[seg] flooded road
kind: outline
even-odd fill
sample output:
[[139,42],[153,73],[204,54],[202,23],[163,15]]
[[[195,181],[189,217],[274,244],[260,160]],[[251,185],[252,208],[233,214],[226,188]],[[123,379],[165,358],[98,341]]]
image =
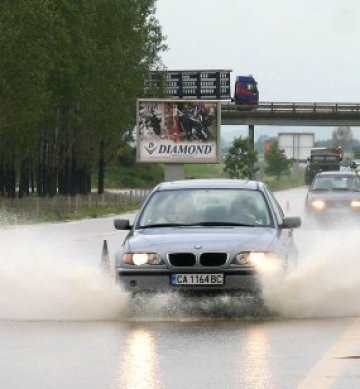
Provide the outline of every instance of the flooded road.
[[[127,388],[131,389],[152,388],[291,388],[306,384],[304,380],[316,364],[333,346],[336,339],[344,334],[344,329],[351,324],[352,319],[318,320],[292,321],[288,320],[268,320],[145,322],[23,322],[1,323],[1,382],[8,388]],[[329,355],[327,361],[330,365],[325,380],[329,382],[345,362],[337,357],[345,357],[344,349]],[[358,360],[345,361],[347,369],[354,369],[346,381],[340,380],[341,387],[356,387]],[[315,374],[311,383],[320,383],[319,377]],[[328,387],[315,385],[319,388]],[[335,371],[332,365],[337,366]]]
[[[358,257],[359,233],[354,228],[323,232],[307,226],[295,232],[301,255],[297,269],[280,281],[276,274],[263,274],[266,310],[250,300],[226,296],[213,298],[190,298],[164,295],[146,299],[138,298],[133,301],[115,285],[113,277],[103,273],[99,265],[103,240],[107,239],[111,256],[124,235],[113,228],[113,217],[95,220],[32,226],[8,226],[5,222],[0,230],[1,256],[0,273],[0,383],[3,388],[176,388],[354,388],[360,384],[360,264]],[[302,215],[305,195],[305,188],[277,193],[277,197],[287,214]]]

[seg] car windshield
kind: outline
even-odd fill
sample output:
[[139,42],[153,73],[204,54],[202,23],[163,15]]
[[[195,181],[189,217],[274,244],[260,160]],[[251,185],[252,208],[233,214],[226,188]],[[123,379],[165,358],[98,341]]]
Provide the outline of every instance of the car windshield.
[[270,216],[269,209],[262,192],[254,190],[230,189],[186,189],[182,190],[173,190],[154,192],[139,218],[138,227],[142,228],[156,226],[170,226],[199,225],[212,226],[227,225],[268,226],[272,224],[272,220]]
[[338,161],[339,157],[335,155],[321,155],[317,156],[312,156],[312,161],[315,162],[334,162]]
[[320,176],[316,178],[312,187],[313,190],[333,190],[354,191],[360,191],[360,178],[357,176]]

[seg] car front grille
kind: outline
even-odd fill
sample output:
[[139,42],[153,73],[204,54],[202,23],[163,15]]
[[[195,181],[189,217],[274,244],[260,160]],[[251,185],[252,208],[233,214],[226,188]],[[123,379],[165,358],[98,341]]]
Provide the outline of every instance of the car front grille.
[[195,265],[196,261],[196,257],[195,254],[191,253],[172,253],[168,255],[168,257],[169,261],[172,266],[180,266],[178,267],[185,266],[190,267]]
[[328,206],[335,207],[346,207],[350,205],[350,202],[345,200],[332,200],[328,201]]
[[219,253],[216,252],[212,253],[202,253],[200,256],[200,264],[203,266],[221,266],[225,264],[227,259],[227,253]]
[[[210,252],[206,252],[200,254],[199,260],[199,264],[204,267],[221,266],[225,264],[228,257],[228,253]],[[168,259],[171,265],[175,267],[190,267],[195,266],[197,262],[196,259],[196,255],[193,253],[168,253]]]

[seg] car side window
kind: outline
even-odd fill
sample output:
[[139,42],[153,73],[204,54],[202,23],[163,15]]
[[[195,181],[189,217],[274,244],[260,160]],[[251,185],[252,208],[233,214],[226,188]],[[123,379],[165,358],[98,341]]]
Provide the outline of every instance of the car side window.
[[360,190],[360,181],[359,177],[355,177],[355,178],[353,182],[353,186],[355,190]]
[[284,214],[278,202],[272,192],[266,188],[266,192],[269,198],[269,200],[273,209],[277,223],[280,225],[282,224],[284,216]]

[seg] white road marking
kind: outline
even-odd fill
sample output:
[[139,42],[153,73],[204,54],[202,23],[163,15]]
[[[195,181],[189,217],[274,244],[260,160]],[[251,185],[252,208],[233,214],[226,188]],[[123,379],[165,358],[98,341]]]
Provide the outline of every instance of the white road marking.
[[338,340],[323,356],[314,366],[307,375],[296,388],[300,389],[319,388],[324,389],[333,387],[339,377],[349,364],[349,359],[340,359],[346,357],[360,355],[360,318],[354,318],[348,328]]

